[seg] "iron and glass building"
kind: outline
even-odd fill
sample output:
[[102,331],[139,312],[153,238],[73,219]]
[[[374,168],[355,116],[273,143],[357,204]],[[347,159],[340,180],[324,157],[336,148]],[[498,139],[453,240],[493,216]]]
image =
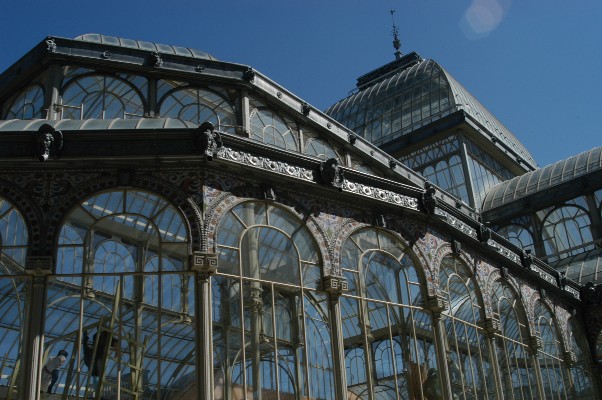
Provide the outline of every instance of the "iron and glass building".
[[[356,91],[322,112],[250,66],[221,61],[203,51],[88,33],[74,39],[47,37],[0,75],[0,399],[220,399],[235,400],[368,399],[596,399],[600,397],[602,275],[598,273],[602,225],[602,151],[598,148],[541,169],[519,140],[439,64],[411,52],[359,78]],[[62,349],[68,354],[56,371],[57,380],[48,394],[49,364]]]

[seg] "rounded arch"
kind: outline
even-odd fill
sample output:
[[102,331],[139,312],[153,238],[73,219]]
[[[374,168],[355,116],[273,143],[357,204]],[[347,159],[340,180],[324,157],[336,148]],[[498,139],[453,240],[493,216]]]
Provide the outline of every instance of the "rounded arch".
[[[492,287],[492,306],[495,317],[500,319],[501,323],[502,312],[511,310],[500,310],[499,303],[495,303],[501,299],[506,299],[511,309],[515,311],[514,316],[519,319],[522,326],[519,328],[521,329],[515,332],[522,338],[525,344],[532,333],[532,324],[529,323],[528,313],[527,311],[528,307],[525,303],[519,287],[514,279],[506,279],[502,278],[494,281]],[[520,337],[512,335],[511,337],[515,338]]]
[[148,113],[146,98],[137,86],[127,80],[115,75],[109,75],[93,72],[75,76],[63,84],[60,94],[62,101],[61,119],[99,119],[130,118],[140,118]]
[[[434,342],[434,326],[431,312],[425,308],[426,278],[423,269],[418,267],[418,259],[412,249],[398,232],[358,223],[355,228],[345,232],[344,243],[340,249],[342,274],[347,280],[349,291],[343,294],[340,300],[343,340],[345,344],[346,366],[348,373],[348,384],[355,386],[349,391],[356,394],[367,388],[388,385],[399,391],[411,389],[415,398],[423,395],[423,383],[427,378],[427,371],[438,368]],[[399,349],[391,347],[392,342],[400,343]],[[383,345],[388,351],[381,351]]]
[[566,347],[572,356],[570,367],[570,371],[573,383],[574,398],[579,399],[593,400],[595,398],[593,378],[591,368],[591,352],[582,325],[573,317],[567,321],[568,338],[566,343]]
[[207,88],[189,85],[173,88],[163,95],[158,102],[160,116],[175,118],[201,124],[207,121],[213,123],[216,129],[233,133],[234,127],[236,124],[236,117],[234,106],[222,95],[217,92]]
[[[261,199],[260,193],[256,191],[257,186],[249,187],[237,188],[236,192],[242,194],[239,196],[225,192],[216,197],[205,212],[206,220],[207,243],[208,249],[215,249],[217,242],[216,237],[219,225],[224,217],[231,209],[244,202],[257,201],[266,201]],[[333,259],[332,257],[333,253],[326,234],[318,222],[317,218],[309,211],[299,212],[296,210],[307,208],[294,203],[290,199],[283,197],[276,201],[269,201],[277,206],[281,207],[304,222],[305,227],[309,230],[313,237],[319,250],[323,270],[323,274],[332,274]]]
[[13,184],[4,180],[0,179],[0,187],[1,197],[9,201],[14,209],[18,210],[23,220],[28,233],[28,255],[46,255],[51,253],[44,252],[45,248],[50,248],[51,245],[46,245],[47,236],[42,234],[46,230],[44,225],[41,222],[45,219],[44,215],[38,205],[33,202],[30,196],[29,196]]
[[568,381],[568,373],[564,361],[564,349],[559,328],[553,315],[551,308],[540,299],[535,303],[534,316],[535,314],[534,327],[534,332],[541,340],[541,347],[538,351],[542,379],[543,389],[547,396],[552,397],[560,396],[566,398],[570,387],[564,383]]
[[83,182],[77,186],[77,190],[70,192],[67,197],[49,212],[50,216],[48,226],[49,239],[47,243],[47,250],[50,254],[58,242],[59,229],[69,210],[77,206],[82,200],[101,192],[129,188],[133,190],[141,190],[151,192],[163,198],[175,207],[184,218],[183,221],[189,236],[188,252],[206,250],[205,232],[203,228],[201,213],[197,205],[188,194],[172,184],[157,176],[133,176],[131,182],[126,186],[120,184],[116,176],[108,176],[103,178],[98,178]]
[[521,224],[515,223],[505,225],[497,229],[497,233],[504,237],[520,249],[529,249],[535,254],[534,240],[534,236],[530,228]]
[[442,314],[443,325],[446,338],[447,360],[452,390],[458,396],[464,393],[468,393],[475,398],[490,398],[495,397],[495,383],[492,378],[492,371],[495,367],[491,361],[486,334],[483,328],[485,317],[484,303],[480,289],[476,283],[475,276],[466,263],[457,255],[448,253],[441,261],[439,271],[440,292],[447,299],[448,308]]
[[299,151],[300,146],[298,128],[296,123],[255,98],[250,98],[250,138],[263,143],[273,145],[288,150]]
[[45,94],[43,86],[39,84],[31,84],[11,99],[12,100],[5,113],[4,118],[5,120],[14,119],[22,119],[24,120],[29,119],[42,118],[42,114]]
[[521,302],[520,291],[505,279],[499,279],[493,283],[492,300],[493,315],[499,322],[499,330],[494,335],[498,362],[500,366],[504,398],[536,398],[538,393],[537,375],[535,371],[535,365],[529,344],[531,332],[524,306]]
[[584,246],[593,241],[591,228],[592,221],[587,209],[576,203],[567,203],[549,210],[542,219],[540,226],[541,238],[547,259],[553,261],[563,257],[574,255],[593,248],[593,244],[584,248]]

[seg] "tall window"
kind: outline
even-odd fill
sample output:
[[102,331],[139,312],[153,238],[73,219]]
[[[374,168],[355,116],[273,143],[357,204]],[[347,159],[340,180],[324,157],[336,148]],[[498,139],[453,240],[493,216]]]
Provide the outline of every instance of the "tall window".
[[447,355],[448,369],[454,395],[461,399],[485,398],[490,399],[495,398],[495,385],[493,381],[493,372],[488,350],[486,337],[480,325],[483,319],[482,302],[475,286],[474,277],[462,262],[452,256],[446,256],[441,262],[440,279],[441,291],[447,297],[449,308],[442,314],[447,338]]
[[542,346],[538,353],[540,368],[542,377],[543,389],[547,397],[553,399],[563,399],[567,398],[567,387],[568,377],[563,358],[563,352],[559,336],[554,319],[549,309],[539,300],[536,305],[534,314],[536,317],[535,326],[537,336],[541,337]]
[[104,75],[85,75],[74,78],[64,86],[62,96],[62,119],[93,119],[140,118],[144,116],[144,103],[142,94],[133,84],[122,78]]
[[290,399],[301,398],[334,399],[333,376],[327,296],[316,291],[321,277],[319,253],[313,237],[301,220],[289,212],[270,203],[258,202],[246,202],[233,207],[222,220],[217,235],[220,269],[213,279],[214,361],[216,399],[242,398],[242,392],[254,397]]
[[0,386],[8,387],[9,394],[16,396],[20,394],[19,377],[23,375],[23,369],[19,361],[26,332],[27,319],[28,295],[30,291],[30,281],[24,270],[29,237],[25,223],[22,216],[12,203],[0,196]]
[[115,190],[96,195],[83,201],[70,212],[61,228],[57,256],[57,276],[49,282],[47,296],[45,358],[53,357],[61,350],[66,350],[69,359],[60,372],[59,385],[60,393],[82,396],[100,391],[105,395],[132,390],[152,394],[149,398],[160,399],[167,395],[184,395],[192,392],[191,387],[195,381],[194,343],[195,333],[191,322],[194,317],[194,296],[193,281],[187,272],[188,236],[184,221],[175,207],[160,197],[148,192],[132,190]]
[[537,398],[537,384],[533,361],[528,344],[528,332],[526,315],[518,297],[508,284],[502,281],[497,281],[493,287],[492,307],[495,318],[499,319],[501,330],[496,336],[497,353],[502,380],[502,387],[505,399],[532,399]]
[[591,400],[595,399],[592,375],[591,372],[589,350],[586,337],[575,321],[571,319],[569,322],[569,351],[573,353],[574,357],[570,370],[572,381],[572,390],[569,394],[571,399],[587,400]]
[[341,302],[347,374],[347,386],[350,398],[368,399],[373,392],[377,398],[403,399],[428,397],[430,392],[440,390],[439,371],[436,361],[432,319],[423,307],[423,296],[415,264],[404,244],[384,232],[373,229],[365,229],[352,234],[344,244],[341,261],[344,273],[349,285],[349,292],[341,298]]

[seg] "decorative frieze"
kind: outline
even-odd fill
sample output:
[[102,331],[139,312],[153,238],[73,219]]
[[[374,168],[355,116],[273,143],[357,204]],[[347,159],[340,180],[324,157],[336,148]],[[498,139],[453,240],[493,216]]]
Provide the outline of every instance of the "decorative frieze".
[[343,191],[357,194],[379,200],[391,204],[418,211],[418,199],[400,194],[390,191],[346,180],[345,180],[342,187]]
[[305,168],[296,166],[283,162],[270,159],[271,158],[257,156],[252,154],[226,147],[222,147],[218,152],[219,158],[271,172],[312,182],[314,181],[314,175],[312,170]]
[[441,208],[436,208],[434,214],[439,217],[446,222],[451,226],[457,230],[474,239],[478,241],[476,230],[453,216],[447,212],[440,209]]
[[534,264],[532,264],[530,269],[534,272],[541,278],[554,286],[557,286],[557,281],[556,276],[553,275],[545,271],[541,268],[538,266]]

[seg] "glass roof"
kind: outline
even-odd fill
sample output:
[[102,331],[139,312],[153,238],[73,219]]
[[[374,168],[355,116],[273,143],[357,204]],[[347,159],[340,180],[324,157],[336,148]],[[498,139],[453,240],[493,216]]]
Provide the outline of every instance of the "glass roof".
[[602,283],[602,249],[597,248],[571,257],[566,258],[554,265],[555,269],[566,272],[566,277],[575,281],[581,284],[584,284],[591,281],[595,284]]
[[[328,108],[325,112],[375,144],[384,143],[459,110],[463,110],[473,118],[489,132],[488,139],[492,136],[510,148],[526,162],[534,167],[536,162],[527,150],[510,131],[473,96],[435,61],[420,59],[415,63],[404,64],[393,73],[389,72],[369,84],[363,84],[358,91]],[[370,137],[372,129],[383,129],[376,137]]]
[[23,120],[17,119],[0,121],[0,132],[5,131],[36,131],[44,124],[48,124],[59,130],[108,130],[131,129],[171,129],[198,128],[199,125],[191,122],[178,119],[168,118],[141,118],[139,119],[97,119],[75,120],[47,120],[43,119],[29,120]]
[[[528,173],[522,175],[501,183],[492,188],[487,194],[483,203],[483,211],[490,210],[503,205],[545,190],[598,170],[602,169],[602,147],[598,147],[590,150]],[[583,189],[579,186],[579,190]]]
[[103,35],[101,34],[90,33],[81,35],[75,38],[77,40],[129,48],[151,51],[166,54],[170,54],[209,60],[216,60],[216,58],[206,52],[194,49],[169,45],[160,44],[148,42]]

